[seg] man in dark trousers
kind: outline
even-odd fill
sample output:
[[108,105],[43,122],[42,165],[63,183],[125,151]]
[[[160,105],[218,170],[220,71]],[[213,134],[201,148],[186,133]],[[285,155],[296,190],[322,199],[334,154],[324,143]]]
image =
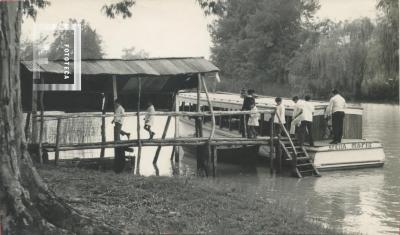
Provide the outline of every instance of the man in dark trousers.
[[306,135],[307,136],[309,144],[312,148],[314,145],[312,133],[312,126],[314,109],[313,105],[310,102],[310,96],[306,95],[305,98],[305,103],[304,101],[301,107],[301,119],[299,138],[300,145],[303,146],[305,139]]
[[326,111],[325,118],[329,115],[333,116],[332,117],[333,140],[330,144],[334,144],[341,143],[342,138],[343,134],[343,122],[345,115],[345,110],[347,106],[346,103],[345,99],[340,95],[338,90],[333,88],[332,92],[333,96],[330,100],[329,104]]
[[[247,90],[247,93],[243,88],[241,92],[241,97],[244,98],[242,107],[242,111],[250,111],[251,109],[252,104],[255,104],[255,90],[251,89]],[[240,117],[241,121],[241,129],[242,137],[247,137],[248,135],[248,128],[247,124],[248,124],[249,115],[245,115],[245,118],[243,118],[243,116]],[[247,134],[246,132],[247,130]]]

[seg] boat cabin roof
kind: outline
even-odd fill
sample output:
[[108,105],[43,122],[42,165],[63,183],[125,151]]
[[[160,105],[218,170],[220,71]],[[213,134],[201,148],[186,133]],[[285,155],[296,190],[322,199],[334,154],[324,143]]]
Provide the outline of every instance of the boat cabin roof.
[[[220,92],[214,93],[209,93],[210,98],[213,103],[215,107],[224,108],[235,109],[239,109],[242,107],[243,99],[239,94],[234,93]],[[256,104],[259,109],[270,109],[275,108],[276,104],[275,101],[275,97],[258,95],[256,99]],[[320,101],[312,100],[311,103],[314,107],[315,111],[314,115],[323,115],[327,106],[329,102],[325,101]],[[197,94],[192,92],[182,92],[178,94],[181,102],[187,100],[195,103],[196,101]],[[291,115],[295,104],[291,98],[282,98],[282,102],[287,110],[287,114]],[[351,114],[362,115],[363,107],[352,104],[349,104],[346,113]],[[203,105],[207,105],[206,100],[206,96],[203,92],[201,95],[201,100]]]

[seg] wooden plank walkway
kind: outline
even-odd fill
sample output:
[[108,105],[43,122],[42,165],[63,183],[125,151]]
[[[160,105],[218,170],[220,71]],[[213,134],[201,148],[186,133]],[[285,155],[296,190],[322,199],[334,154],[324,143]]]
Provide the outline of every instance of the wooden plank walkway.
[[216,138],[210,139],[207,137],[196,137],[186,138],[183,137],[179,138],[154,139],[128,140],[113,141],[103,142],[82,143],[70,144],[61,144],[57,145],[52,143],[43,143],[42,148],[48,151],[56,151],[57,146],[59,151],[77,150],[86,149],[90,149],[113,148],[122,147],[155,146],[196,146],[208,144],[212,146],[231,145],[229,146],[242,145],[268,145],[270,142],[270,137],[258,137],[257,139],[241,138]]

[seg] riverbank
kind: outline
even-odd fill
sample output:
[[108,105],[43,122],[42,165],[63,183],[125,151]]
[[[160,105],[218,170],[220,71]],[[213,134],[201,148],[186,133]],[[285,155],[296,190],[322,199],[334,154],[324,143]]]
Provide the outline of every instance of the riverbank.
[[260,195],[248,195],[237,191],[233,188],[218,188],[210,183],[210,179],[179,177],[147,177],[135,176],[128,173],[116,174],[110,171],[104,172],[63,167],[43,166],[38,169],[42,176],[55,193],[81,212],[115,226],[122,228],[129,233],[137,234],[141,233],[148,234],[160,233],[187,234],[277,234],[338,234],[339,232],[305,220],[304,213],[285,207],[283,202],[278,198],[267,198]]

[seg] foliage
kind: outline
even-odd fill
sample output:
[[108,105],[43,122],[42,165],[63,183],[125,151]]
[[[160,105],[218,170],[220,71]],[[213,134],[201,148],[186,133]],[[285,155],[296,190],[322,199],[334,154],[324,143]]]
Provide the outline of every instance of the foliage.
[[398,100],[398,63],[398,1],[381,0],[378,4],[378,8],[383,10],[383,15],[379,16],[375,25],[370,19],[366,18],[336,23],[330,22],[320,22],[319,27],[315,27],[313,31],[309,33],[309,37],[287,66],[289,70],[289,81],[292,91],[300,94],[310,93],[317,97],[323,97],[329,94],[329,90],[334,87],[339,88],[348,98],[363,99],[375,99]]
[[37,39],[33,41],[29,39],[27,39],[21,42],[20,47],[20,56],[21,60],[33,60],[33,56],[34,44],[36,47],[36,51],[37,55],[41,58],[47,57],[47,51],[45,48],[45,44],[48,39],[48,36],[44,35],[39,35],[41,36]]
[[22,3],[22,13],[28,17],[33,17],[31,18],[36,19],[38,9],[42,9],[50,5],[50,2],[45,0],[24,0]]
[[120,0],[119,2],[107,5],[104,5],[102,8],[103,13],[104,13],[110,18],[115,18],[116,15],[122,15],[122,16],[124,19],[128,17],[129,19],[132,15],[132,14],[130,10],[131,7],[135,5],[135,0]]
[[326,98],[333,87],[340,89],[346,97],[358,99],[398,99],[398,72],[399,68],[398,47],[399,38],[398,31],[398,20],[399,16],[397,0],[378,0],[377,7],[381,13],[376,21],[372,21],[368,18],[363,18],[342,22],[334,22],[329,20],[315,21],[312,16],[319,7],[317,1],[240,0],[223,1],[199,0],[201,6],[207,10],[211,7],[215,7],[224,11],[218,14],[218,18],[210,28],[214,45],[212,49],[212,59],[222,71],[223,81],[219,89],[239,91],[242,87],[257,87],[257,91],[273,95],[311,94],[315,97]]
[[222,71],[221,75],[231,84],[228,80],[243,81],[245,86],[256,86],[261,87],[273,83],[285,84],[287,80],[287,72],[285,66],[290,59],[294,51],[299,48],[303,38],[303,22],[307,22],[318,7],[317,1],[283,0],[234,0],[225,2],[225,12],[211,27],[211,34],[214,45],[212,49],[212,59]]
[[[99,59],[105,55],[101,46],[102,42],[101,37],[97,34],[96,30],[92,29],[89,23],[84,20],[80,21],[81,29],[81,49],[82,47],[81,56],[82,59]],[[55,39],[51,44],[49,49],[48,56],[50,60],[62,59],[64,56],[64,44],[74,45],[73,41],[74,39],[72,31],[66,30],[61,31],[56,31],[53,35]],[[69,19],[68,24],[74,24],[79,23],[74,19]],[[71,53],[73,52],[71,49]],[[63,24],[63,22],[60,23]]]
[[123,59],[140,59],[147,58],[149,57],[149,53],[143,50],[139,50],[138,52],[134,46],[133,47],[127,48],[125,48],[122,50],[124,54],[120,57]]

